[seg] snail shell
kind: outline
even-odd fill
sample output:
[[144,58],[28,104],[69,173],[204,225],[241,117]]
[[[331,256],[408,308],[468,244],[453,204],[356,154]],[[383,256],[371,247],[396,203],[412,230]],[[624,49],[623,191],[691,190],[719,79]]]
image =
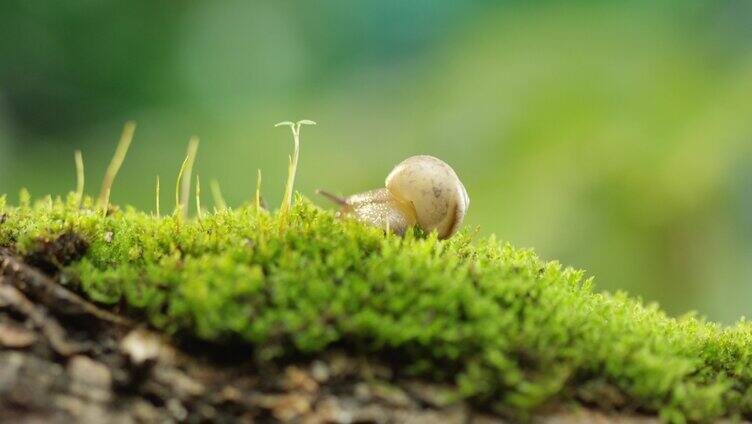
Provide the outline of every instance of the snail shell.
[[456,232],[463,221],[469,206],[469,199],[466,189],[455,172],[449,165],[437,158],[425,155],[411,157],[398,164],[386,178],[386,188],[378,189],[352,195],[344,199],[321,191],[319,192],[342,206],[339,213],[342,216],[349,216],[369,225],[387,229],[398,234],[403,234],[409,228],[417,224],[426,232],[437,231],[439,238],[448,238]]

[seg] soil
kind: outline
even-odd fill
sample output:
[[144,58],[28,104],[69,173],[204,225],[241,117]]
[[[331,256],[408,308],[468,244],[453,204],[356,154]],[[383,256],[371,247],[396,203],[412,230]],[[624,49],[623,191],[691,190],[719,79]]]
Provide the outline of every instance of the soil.
[[[209,422],[382,423],[505,423],[514,421],[450,398],[451,386],[403,377],[390,365],[336,351],[314,358],[292,360],[282,364],[260,366],[249,346],[217,347],[194,342],[177,345],[146,327],[91,303],[59,283],[58,268],[81,254],[86,244],[73,236],[42,246],[32,257],[20,258],[10,249],[0,249],[0,423],[56,423]],[[560,409],[531,418],[535,423],[654,423],[656,418],[629,414],[608,414],[581,407],[574,409]]]

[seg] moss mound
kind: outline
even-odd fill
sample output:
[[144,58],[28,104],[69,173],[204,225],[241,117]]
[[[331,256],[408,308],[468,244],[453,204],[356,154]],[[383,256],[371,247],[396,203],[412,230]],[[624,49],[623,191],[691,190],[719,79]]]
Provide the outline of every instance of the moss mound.
[[[745,322],[729,329],[691,316],[671,319],[655,305],[648,306],[622,293],[595,293],[582,272],[540,261],[532,251],[515,249],[492,238],[476,241],[466,232],[446,241],[414,232],[401,239],[350,221],[341,221],[299,196],[288,220],[250,207],[206,213],[200,219],[182,220],[176,215],[161,218],[131,209],[111,209],[105,217],[87,198],[79,208],[76,195],[54,200],[48,197],[33,204],[24,193],[19,206],[9,206],[0,198],[0,244],[30,258],[40,258],[62,269],[61,281],[99,303],[112,305],[179,338],[189,336],[219,344],[250,343],[260,358],[267,360],[320,353],[335,346],[365,354],[389,358],[402,373],[456,383],[458,396],[518,417],[556,402],[577,401],[657,413],[668,421],[705,420],[723,416],[752,416],[752,357],[750,350],[752,327]],[[45,249],[63,237],[83,240],[80,254],[44,257]]]

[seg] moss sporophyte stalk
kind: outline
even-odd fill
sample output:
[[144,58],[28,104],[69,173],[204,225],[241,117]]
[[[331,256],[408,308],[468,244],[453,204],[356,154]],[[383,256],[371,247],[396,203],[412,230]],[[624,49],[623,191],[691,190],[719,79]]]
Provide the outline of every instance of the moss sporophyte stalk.
[[[390,236],[382,230],[320,208],[299,194],[291,195],[289,207],[275,212],[258,207],[256,199],[236,208],[221,207],[216,201],[214,210],[201,209],[201,218],[148,212],[108,205],[105,214],[94,198],[81,195],[80,187],[65,197],[47,197],[33,201],[25,190],[16,206],[0,196],[0,246],[29,258],[52,241],[75,238],[84,247],[77,255],[59,259],[60,281],[103,306],[115,305],[133,320],[141,320],[177,339],[195,338],[216,344],[248,343],[261,360],[273,361],[301,355],[312,356],[336,348],[371,357],[388,356],[401,373],[453,384],[456,396],[485,407],[522,417],[553,402],[597,402],[602,393],[615,393],[609,408],[657,412],[664,420],[678,422],[752,416],[752,326],[744,321],[728,328],[694,316],[668,317],[657,305],[647,305],[623,293],[597,293],[583,272],[540,260],[531,250],[516,249],[491,237],[476,240],[466,229],[443,241],[437,232],[422,232],[418,226],[408,229],[402,237]],[[218,184],[210,184],[216,198],[221,198]]]

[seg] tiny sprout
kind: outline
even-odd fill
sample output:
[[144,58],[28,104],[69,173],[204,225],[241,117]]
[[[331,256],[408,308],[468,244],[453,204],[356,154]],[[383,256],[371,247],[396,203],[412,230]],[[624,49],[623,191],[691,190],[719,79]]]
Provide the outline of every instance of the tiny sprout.
[[294,150],[293,155],[289,157],[288,172],[288,176],[285,187],[282,203],[280,209],[280,215],[284,216],[284,215],[288,214],[291,208],[293,190],[299,155],[300,133],[301,125],[316,125],[316,122],[309,120],[300,120],[295,123],[288,121],[284,121],[276,124],[275,127],[285,126],[289,126],[292,130],[294,142]]

